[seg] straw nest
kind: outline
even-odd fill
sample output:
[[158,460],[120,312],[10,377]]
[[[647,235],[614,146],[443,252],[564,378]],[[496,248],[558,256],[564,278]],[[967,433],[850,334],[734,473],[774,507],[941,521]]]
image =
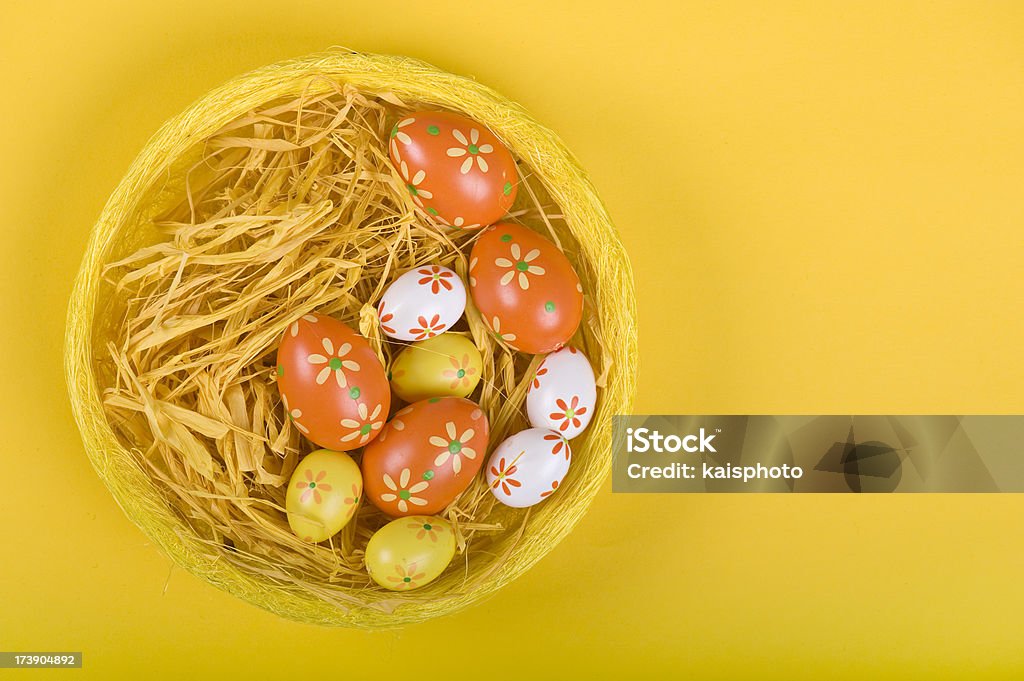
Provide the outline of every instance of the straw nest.
[[[65,354],[71,401],[91,462],[127,515],[180,565],[221,588],[280,615],[307,622],[369,628],[394,626],[444,615],[481,599],[521,574],[555,546],[582,516],[610,470],[611,414],[629,412],[634,388],[636,345],[634,297],[630,267],[605,210],[583,169],[554,134],[533,120],[522,108],[479,84],[407,58],[336,52],[275,64],[228,82],[164,125],[141,152],[109,200],[92,233],[70,304]],[[417,209],[387,160],[387,133],[401,114],[423,107],[456,110],[490,127],[517,158],[522,184],[510,219],[534,228],[558,244],[576,267],[586,291],[584,320],[573,342],[588,354],[599,376],[598,408],[589,430],[573,442],[573,464],[558,494],[531,510],[510,509],[495,502],[479,479],[443,513],[456,526],[459,552],[444,576],[418,590],[400,594],[382,590],[369,580],[361,562],[367,539],[388,519],[369,505],[332,541],[310,546],[289,532],[283,508],[288,475],[311,447],[284,417],[272,370],[278,340],[289,323],[311,310],[337,317],[365,335],[386,367],[400,348],[380,339],[374,305],[398,272],[427,263],[443,263],[464,274],[474,232],[448,229]],[[492,446],[526,425],[522,407],[529,378],[539,359],[513,352],[491,335],[470,302],[459,331],[474,339],[484,358],[483,381],[474,396],[492,421]]]

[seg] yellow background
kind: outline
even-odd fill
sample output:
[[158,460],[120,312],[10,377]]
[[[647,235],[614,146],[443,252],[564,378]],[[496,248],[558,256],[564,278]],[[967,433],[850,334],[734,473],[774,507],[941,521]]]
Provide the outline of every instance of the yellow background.
[[0,650],[83,650],[87,670],[60,675],[118,679],[147,666],[165,678],[310,677],[322,669],[342,678],[871,678],[1005,678],[1024,675],[1024,496],[625,496],[603,492],[575,533],[527,575],[488,601],[456,616],[396,632],[368,633],[294,625],[243,603],[173,567],[122,514],[88,466],[64,395],[61,356],[64,308],[88,229],[125,168],[159,124],[216,84],[259,65],[336,44],[369,51],[405,53],[481,80],[520,102],[562,135],[592,173],[636,267],[642,352],[638,413],[1024,413],[1024,324],[1024,3],[567,2],[516,0],[504,3],[288,1],[98,3],[7,0],[0,11],[0,248],[3,469],[0,565]]

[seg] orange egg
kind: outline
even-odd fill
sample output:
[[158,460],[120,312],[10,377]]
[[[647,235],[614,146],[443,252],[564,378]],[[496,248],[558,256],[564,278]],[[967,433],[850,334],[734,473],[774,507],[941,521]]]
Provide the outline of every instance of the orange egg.
[[488,228],[477,239],[471,251],[469,273],[470,293],[476,306],[494,334],[509,347],[531,354],[540,354],[558,350],[573,336],[582,318],[583,298],[580,280],[566,256],[549,240],[521,225],[503,223]]
[[321,447],[337,451],[348,451],[365,445],[380,433],[390,407],[391,394],[384,369],[376,354],[362,336],[338,320],[323,315],[309,314],[292,323],[286,331],[278,349],[277,362],[277,381],[286,413],[294,426],[309,440]]
[[420,111],[398,121],[392,130],[389,148],[390,158],[406,186],[415,204],[444,224],[467,229],[488,225],[500,219],[511,207],[516,196],[518,177],[515,161],[506,147],[485,126],[456,113]]
[[477,404],[467,399],[454,397],[436,397],[414,403],[399,411],[384,428],[380,436],[366,447],[363,453],[361,466],[364,482],[364,497],[385,513],[394,517],[416,514],[435,514],[441,511],[464,491],[479,471],[488,446],[488,419]]

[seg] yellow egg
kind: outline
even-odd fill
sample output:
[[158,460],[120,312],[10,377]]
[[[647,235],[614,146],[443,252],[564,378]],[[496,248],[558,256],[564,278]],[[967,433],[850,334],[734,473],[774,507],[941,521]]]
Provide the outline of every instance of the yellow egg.
[[353,518],[362,494],[362,479],[359,467],[347,453],[321,449],[312,452],[300,461],[290,480],[286,498],[286,508],[289,525],[294,533],[305,541],[321,542],[336,534]]
[[471,394],[480,380],[482,368],[481,355],[470,339],[457,333],[446,333],[412,344],[397,356],[391,371],[391,385],[396,395],[408,402],[415,402],[426,398],[448,396],[465,397]]
[[376,532],[368,542],[365,552],[365,563],[369,574],[376,583],[389,590],[404,591],[418,588],[432,581],[444,571],[454,556],[456,545],[453,529],[447,521],[439,517],[429,516],[407,516],[392,521]]

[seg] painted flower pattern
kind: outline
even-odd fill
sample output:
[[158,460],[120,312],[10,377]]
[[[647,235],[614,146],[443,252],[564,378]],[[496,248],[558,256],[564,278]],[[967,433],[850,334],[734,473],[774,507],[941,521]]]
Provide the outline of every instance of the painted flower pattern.
[[387,577],[388,581],[394,584],[396,589],[414,589],[421,585],[417,581],[426,578],[426,573],[420,572],[416,573],[416,563],[411,563],[407,567],[400,565],[395,565],[395,575],[390,575]]
[[441,526],[427,522],[418,521],[407,524],[408,529],[416,531],[416,536],[417,540],[422,540],[427,537],[432,543],[436,543],[438,536],[444,531]]
[[301,480],[296,483],[296,488],[303,490],[300,496],[300,503],[307,503],[311,497],[316,504],[320,504],[322,500],[321,492],[331,492],[332,486],[323,482],[327,475],[326,471],[322,470],[315,474],[311,469],[306,469],[304,473],[305,480]]
[[501,328],[501,323],[498,316],[494,316],[491,322],[491,328],[496,337],[503,342],[510,343],[514,342],[517,338],[516,334],[509,332],[502,333]]
[[[426,178],[426,171],[421,169],[412,174],[407,163],[402,159],[396,146],[393,151],[395,164],[407,189],[415,204],[423,209],[424,206],[423,199],[433,199],[433,193],[423,187],[423,183]],[[399,134],[409,137],[405,133],[400,132]]]
[[476,287],[476,279],[474,275],[474,271],[478,263],[478,257],[472,257],[469,264],[469,283],[471,287]]
[[345,358],[352,349],[352,345],[348,343],[343,343],[335,350],[334,344],[330,338],[324,337],[321,342],[326,355],[318,354],[310,354],[306,360],[313,365],[324,365],[316,378],[316,384],[323,385],[333,373],[339,388],[347,388],[347,380],[345,371],[358,372],[361,366],[353,360]]
[[530,389],[539,389],[541,384],[540,377],[548,373],[547,367],[542,364],[536,373],[532,382]]
[[393,321],[394,317],[393,313],[385,313],[384,308],[384,301],[381,301],[378,306],[378,317],[381,328],[386,334],[395,334],[396,330],[388,323]]
[[502,277],[499,282],[503,287],[515,280],[523,291],[528,290],[530,285],[529,275],[540,277],[546,273],[544,268],[531,263],[540,256],[540,250],[535,248],[524,255],[518,243],[512,243],[510,247],[510,254],[513,260],[503,257],[495,258],[495,266],[508,270]]
[[383,482],[390,491],[381,495],[381,500],[388,503],[396,501],[398,509],[403,513],[408,512],[410,504],[418,506],[427,505],[427,500],[413,495],[424,491],[429,487],[429,483],[425,480],[409,486],[411,475],[410,469],[404,468],[399,475],[397,483],[387,472],[383,476]]
[[[290,326],[290,333],[293,338],[298,334],[299,326],[299,320],[295,320]],[[319,319],[314,315],[308,314],[302,316],[300,319],[311,323],[316,323]]]
[[351,486],[351,495],[344,498],[343,502],[347,505],[357,506],[360,500],[361,492],[359,486],[355,482]]
[[309,429],[298,420],[303,416],[302,410],[297,408],[293,409],[289,407],[288,399],[286,395],[282,394],[282,402],[289,419],[294,427],[304,434],[309,434]]
[[511,496],[513,488],[521,487],[521,482],[512,477],[517,471],[517,466],[512,462],[506,462],[505,458],[501,457],[497,465],[492,465],[490,471],[494,478],[492,484],[492,488],[502,490],[506,496]]
[[578,428],[582,425],[579,417],[587,412],[587,408],[580,405],[579,397],[574,395],[568,405],[563,399],[556,399],[556,408],[560,411],[552,412],[548,417],[556,422],[560,421],[559,430],[564,431],[571,427]]
[[570,449],[566,440],[563,436],[555,433],[551,433],[544,436],[545,441],[553,442],[551,453],[556,456],[560,453],[564,451],[565,458],[569,461],[570,455]]
[[551,489],[543,492],[540,495],[541,498],[546,498],[552,494],[558,489],[559,485],[559,481],[556,480],[551,483]]
[[439,334],[446,328],[446,324],[440,322],[440,315],[436,314],[428,321],[423,315],[417,318],[418,327],[413,327],[408,331],[415,336],[414,340],[418,341],[433,337]]
[[462,470],[462,457],[471,460],[475,459],[477,452],[465,444],[475,436],[475,430],[471,428],[467,429],[460,435],[454,422],[447,422],[445,426],[445,436],[431,436],[428,441],[431,446],[443,448],[434,460],[434,466],[443,466],[450,458],[452,462],[452,469],[457,474]]
[[468,354],[464,354],[460,360],[450,356],[449,359],[452,368],[443,370],[443,376],[451,381],[450,385],[450,389],[454,390],[460,386],[469,386],[472,382],[473,376],[478,372],[475,367],[470,366],[470,359]]
[[452,130],[452,135],[459,144],[448,149],[446,153],[450,157],[457,158],[466,157],[460,167],[460,174],[467,174],[473,167],[475,163],[481,172],[488,173],[489,167],[484,155],[492,153],[494,149],[491,144],[479,144],[481,134],[477,128],[471,128],[468,137],[461,131],[456,128]]
[[365,444],[370,438],[373,432],[382,428],[384,421],[381,415],[382,405],[378,403],[373,411],[369,412],[367,404],[360,402],[357,411],[359,420],[348,418],[339,421],[342,426],[352,430],[348,434],[340,438],[343,443],[358,439],[358,445]]
[[454,277],[453,273],[447,270],[443,270],[438,266],[434,265],[417,271],[422,277],[417,281],[421,285],[429,286],[432,293],[436,295],[443,289],[449,291],[453,290],[453,286],[450,280]]
[[[411,144],[413,139],[405,132],[402,129],[414,123],[416,118],[411,117],[399,121],[393,128],[391,132],[391,139],[406,145]],[[396,147],[396,155],[397,153],[397,145]]]

